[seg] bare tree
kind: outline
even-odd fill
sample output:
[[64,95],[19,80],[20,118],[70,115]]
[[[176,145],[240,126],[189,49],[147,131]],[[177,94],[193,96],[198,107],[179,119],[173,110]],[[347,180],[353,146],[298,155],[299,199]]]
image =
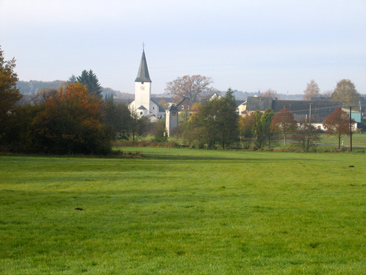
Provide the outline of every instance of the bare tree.
[[57,96],[58,92],[58,89],[51,87],[46,87],[36,93],[33,98],[33,101],[39,104],[39,103],[43,103],[47,101],[49,98]]
[[179,101],[184,97],[188,98],[191,102],[197,102],[206,97],[214,93],[215,89],[209,86],[213,83],[211,77],[209,77],[198,75],[185,75],[167,83],[166,91],[175,96],[175,101]]
[[320,96],[320,91],[317,83],[313,80],[311,80],[308,84],[307,82],[307,87],[304,91],[304,99],[307,100],[311,100],[312,97],[316,97]]
[[271,89],[268,89],[267,91],[262,94],[261,93],[261,97],[269,97],[273,99],[279,98],[279,96],[278,96],[276,91]]

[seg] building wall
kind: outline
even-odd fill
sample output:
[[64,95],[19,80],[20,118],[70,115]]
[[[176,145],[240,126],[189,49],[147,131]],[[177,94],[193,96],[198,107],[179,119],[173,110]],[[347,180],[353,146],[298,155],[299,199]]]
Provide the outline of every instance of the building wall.
[[166,128],[168,136],[168,138],[171,134],[171,131],[176,128],[178,127],[178,113],[177,111],[173,111],[167,110],[166,113]]
[[148,111],[147,113],[150,113],[151,109],[150,103],[151,93],[151,83],[149,82],[135,82],[135,108],[139,108],[141,105],[145,107]]

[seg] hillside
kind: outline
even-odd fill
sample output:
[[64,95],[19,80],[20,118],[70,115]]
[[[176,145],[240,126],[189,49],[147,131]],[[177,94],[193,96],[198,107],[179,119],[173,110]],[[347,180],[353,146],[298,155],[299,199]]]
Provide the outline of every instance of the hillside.
[[[33,95],[44,88],[54,88],[58,89],[60,85],[66,82],[67,81],[62,80],[48,81],[40,81],[32,80],[30,81],[18,81],[17,83],[17,87],[22,95]],[[106,88],[102,87],[102,94],[103,96],[112,94],[115,95],[119,94],[120,92],[116,90],[110,88]]]

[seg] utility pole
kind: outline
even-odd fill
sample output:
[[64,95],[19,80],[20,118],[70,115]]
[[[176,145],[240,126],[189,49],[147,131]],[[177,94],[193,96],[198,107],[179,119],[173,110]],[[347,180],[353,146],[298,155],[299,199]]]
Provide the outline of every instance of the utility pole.
[[350,119],[349,123],[350,131],[350,150],[352,153],[352,118],[351,116],[352,112],[351,114],[352,110],[352,108],[353,107],[349,106],[350,112]]

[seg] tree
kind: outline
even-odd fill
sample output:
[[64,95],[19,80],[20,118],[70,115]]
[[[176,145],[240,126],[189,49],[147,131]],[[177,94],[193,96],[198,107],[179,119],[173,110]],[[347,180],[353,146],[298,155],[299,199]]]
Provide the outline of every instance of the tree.
[[33,99],[33,101],[37,103],[41,103],[45,102],[51,97],[55,97],[58,93],[58,89],[51,87],[46,87],[36,93]]
[[253,113],[255,123],[254,128],[255,139],[256,147],[258,148],[262,148],[263,144],[265,141],[266,137],[263,125],[261,119],[263,114],[261,111],[257,110]]
[[[340,107],[335,109],[333,113],[327,116],[323,125],[326,130],[326,134],[331,135],[337,135],[338,139],[338,148],[340,148],[341,136],[344,135],[350,135],[349,126],[349,122],[350,123],[349,117],[346,112],[344,112]],[[354,120],[351,120],[352,123],[354,123]]]
[[261,125],[263,134],[268,141],[269,149],[271,146],[271,138],[273,137],[274,133],[270,126],[271,126],[273,115],[274,117],[274,112],[271,108],[267,108],[269,109],[266,109],[262,116],[260,120]]
[[153,131],[154,137],[154,141],[159,142],[166,142],[168,138],[168,137],[165,125],[165,120],[159,120],[158,122],[154,123],[153,124],[154,128]]
[[157,103],[165,109],[166,109],[170,106],[169,105],[164,99],[161,100]]
[[90,94],[95,95],[101,98],[102,96],[102,88],[97,77],[93,71],[89,69],[89,72],[85,70],[83,70],[80,76],[77,76],[73,75],[68,79],[68,83],[76,83],[78,82],[84,84],[82,85],[86,85],[87,89]]
[[278,97],[277,92],[275,90],[269,89],[267,91],[262,94],[261,93],[261,97],[269,97],[273,99],[279,98]]
[[256,122],[254,113],[252,113],[244,117],[240,116],[239,119],[239,130],[241,137],[245,138],[244,139],[244,146],[247,150],[250,146],[251,141],[255,134],[254,131]]
[[348,106],[357,107],[358,103],[360,99],[360,95],[357,91],[354,84],[349,80],[345,79],[343,79],[337,83],[337,85],[332,95],[332,100],[342,102],[343,107],[350,107]]
[[81,153],[87,154],[96,153],[107,153],[110,149],[110,142],[111,138],[108,134],[107,128],[102,122],[103,112],[101,99],[99,97],[89,94],[86,87],[80,83],[73,83],[64,87],[60,87],[57,96],[48,98],[45,103],[45,110],[37,115],[33,120],[31,132],[35,148],[42,152],[62,154]]
[[286,145],[286,142],[287,136],[295,131],[297,127],[297,123],[294,118],[293,114],[289,110],[284,108],[274,115],[270,126],[272,131],[274,132],[278,132],[282,134],[284,139],[284,145]]
[[131,114],[128,108],[125,104],[121,103],[114,103],[113,97],[109,97],[105,102],[105,115],[102,121],[107,124],[109,128],[110,134],[113,138],[128,139],[129,137],[130,126],[132,122]]
[[320,91],[317,83],[313,80],[311,80],[308,84],[307,82],[307,87],[304,91],[304,99],[307,100],[311,100],[312,97],[316,97],[320,96]]
[[131,114],[131,118],[129,128],[129,130],[132,136],[133,141],[135,140],[136,136],[140,136],[144,134],[146,131],[150,123],[148,119],[147,118],[142,116],[141,119],[136,112],[132,112]]
[[167,83],[166,91],[175,96],[175,101],[178,102],[184,97],[188,98],[191,102],[195,103],[208,96],[214,93],[214,88],[208,86],[213,83],[212,79],[209,77],[198,75],[185,75]]
[[200,141],[200,145],[204,141],[208,148],[214,148],[217,143],[224,148],[228,146],[238,139],[238,129],[237,125],[238,121],[238,116],[236,112],[236,106],[235,99],[230,88],[224,97],[218,98],[208,101],[200,107],[196,115],[192,118],[193,127],[187,127],[195,132],[195,139]]
[[14,71],[16,65],[15,62],[15,58],[8,61],[5,61],[2,50],[0,45],[0,144],[2,144],[9,141],[9,135],[11,132],[11,128],[14,123],[17,108],[16,103],[21,97],[19,90],[15,87],[18,79],[17,75]]
[[305,151],[309,151],[311,147],[317,146],[316,145],[316,144],[320,139],[320,134],[316,128],[307,121],[304,121],[301,126],[297,128],[297,129],[293,135],[292,138],[298,146],[299,146]]

